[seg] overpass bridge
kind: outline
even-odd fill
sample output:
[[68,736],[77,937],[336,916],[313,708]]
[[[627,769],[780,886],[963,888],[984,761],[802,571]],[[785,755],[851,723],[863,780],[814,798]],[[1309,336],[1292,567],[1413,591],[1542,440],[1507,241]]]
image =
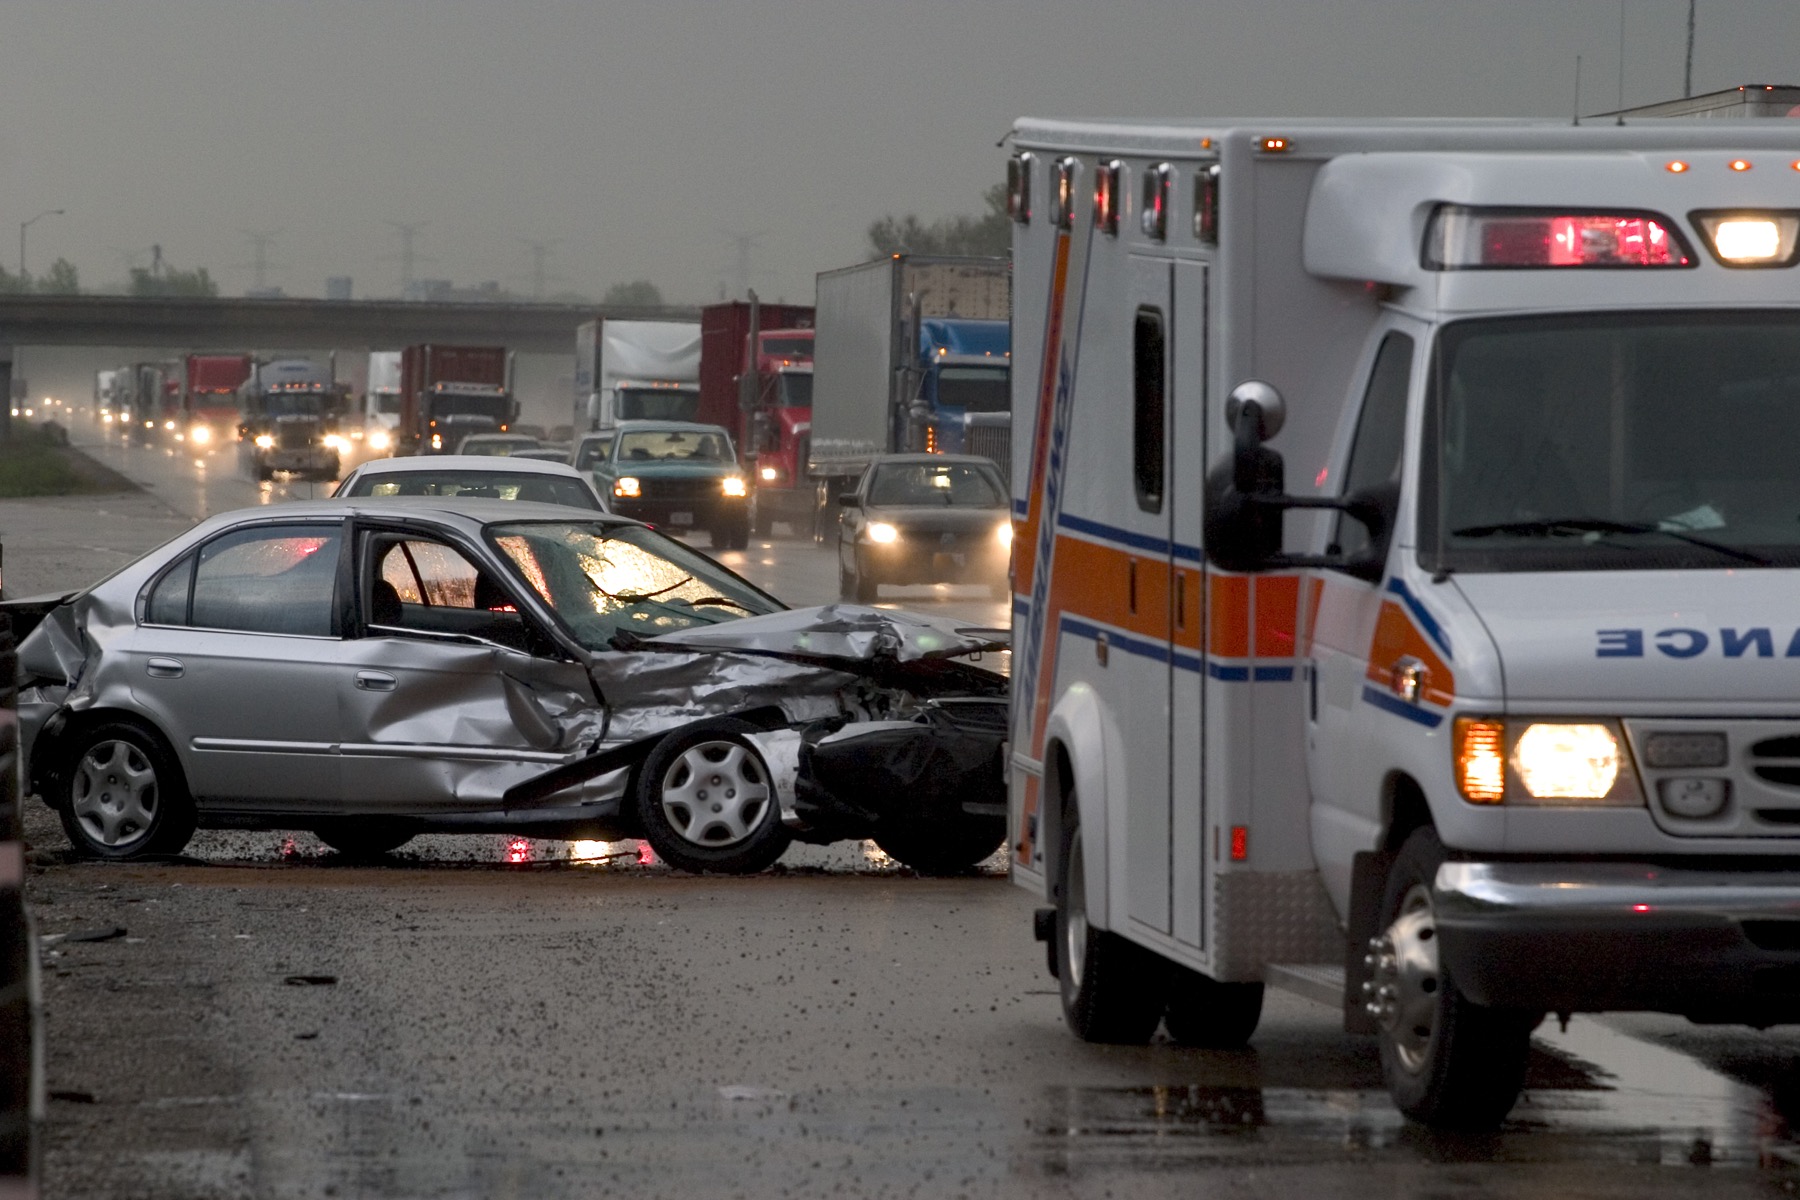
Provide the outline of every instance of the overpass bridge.
[[419,343],[501,344],[525,353],[573,353],[576,327],[591,319],[698,320],[699,308],[682,306],[640,307],[530,303],[445,302],[197,297],[140,297],[109,295],[43,296],[0,296],[0,359],[8,357],[8,347],[94,345],[254,351],[343,348],[396,348]]

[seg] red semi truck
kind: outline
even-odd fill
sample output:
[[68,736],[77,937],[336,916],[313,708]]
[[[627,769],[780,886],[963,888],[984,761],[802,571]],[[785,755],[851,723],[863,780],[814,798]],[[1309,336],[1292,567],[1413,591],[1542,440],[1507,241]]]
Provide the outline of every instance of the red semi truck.
[[239,421],[237,390],[251,375],[254,360],[248,354],[214,355],[191,354],[185,358],[182,385],[180,422],[188,444],[204,451],[231,441]]
[[723,302],[701,310],[702,342],[698,420],[723,426],[732,432],[751,482],[751,520],[753,533],[766,537],[775,521],[811,522],[813,494],[805,469],[811,414],[813,307],[758,302],[752,293],[751,302]]
[[396,454],[454,454],[463,439],[473,434],[505,432],[518,417],[518,404],[512,392],[513,360],[505,348],[421,344],[404,348],[401,359],[401,411],[395,446]]

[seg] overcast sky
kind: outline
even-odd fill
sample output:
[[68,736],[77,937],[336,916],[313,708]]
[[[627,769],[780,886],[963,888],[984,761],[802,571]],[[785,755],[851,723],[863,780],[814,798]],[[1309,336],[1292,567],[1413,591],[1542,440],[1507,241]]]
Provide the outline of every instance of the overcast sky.
[[[755,235],[751,282],[766,298],[811,299],[813,273],[862,259],[868,222],[888,212],[935,216],[979,210],[981,191],[1004,174],[999,140],[1016,116],[1567,115],[1574,101],[1574,57],[1583,55],[1583,111],[1612,109],[1618,94],[1620,0],[587,0],[0,0],[0,262],[16,267],[16,224],[47,208],[67,209],[30,227],[29,263],[36,271],[67,255],[89,285],[117,279],[156,242],[177,267],[207,266],[232,295],[251,284],[249,231],[275,232],[269,281],[296,295],[321,294],[327,275],[352,275],[360,297],[398,292],[400,238],[385,222],[420,222],[418,275],[532,290],[532,240],[553,240],[551,288],[599,294],[612,282],[648,277],[674,301],[709,302],[737,278],[734,234]],[[1800,0],[1699,0],[1695,91],[1754,83],[1800,83]],[[1688,0],[1627,0],[1624,93],[1628,106],[1680,95]]]

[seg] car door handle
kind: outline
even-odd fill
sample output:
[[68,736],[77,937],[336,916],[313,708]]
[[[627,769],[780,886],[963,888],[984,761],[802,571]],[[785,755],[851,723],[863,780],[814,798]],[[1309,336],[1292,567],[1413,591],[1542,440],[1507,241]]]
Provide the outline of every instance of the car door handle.
[[177,678],[182,676],[184,672],[184,665],[179,660],[162,657],[149,658],[146,664],[147,675],[157,678]]
[[396,678],[388,673],[364,670],[356,672],[355,679],[355,686],[360,689],[370,691],[391,691],[395,690],[397,682]]

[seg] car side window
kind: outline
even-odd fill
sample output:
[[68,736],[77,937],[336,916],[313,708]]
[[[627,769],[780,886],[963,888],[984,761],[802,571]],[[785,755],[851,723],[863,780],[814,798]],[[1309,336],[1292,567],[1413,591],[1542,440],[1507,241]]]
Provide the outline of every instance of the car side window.
[[[1342,495],[1347,496],[1363,490],[1399,481],[1414,342],[1410,336],[1396,332],[1386,336],[1377,354],[1358,420],[1344,477]],[[1334,540],[1343,553],[1354,555],[1370,549],[1367,529],[1361,522],[1340,514]]]
[[189,604],[196,554],[190,553],[165,572],[151,590],[145,606],[144,619],[147,623],[165,625],[186,625],[189,621]]
[[425,539],[383,535],[370,540],[366,624],[384,630],[405,630],[428,634],[467,635],[537,654],[554,653],[553,643],[519,611],[505,587],[452,546]]
[[425,607],[474,608],[478,570],[458,552],[439,543],[417,540],[390,542],[381,555],[380,578],[394,588],[401,602]]
[[[333,636],[334,597],[341,543],[338,526],[259,526],[229,533],[201,547],[195,562],[191,599],[184,623],[198,628],[311,636]],[[170,615],[175,599],[173,590],[157,612]],[[164,587],[174,587],[166,576],[151,604],[156,607]]]

